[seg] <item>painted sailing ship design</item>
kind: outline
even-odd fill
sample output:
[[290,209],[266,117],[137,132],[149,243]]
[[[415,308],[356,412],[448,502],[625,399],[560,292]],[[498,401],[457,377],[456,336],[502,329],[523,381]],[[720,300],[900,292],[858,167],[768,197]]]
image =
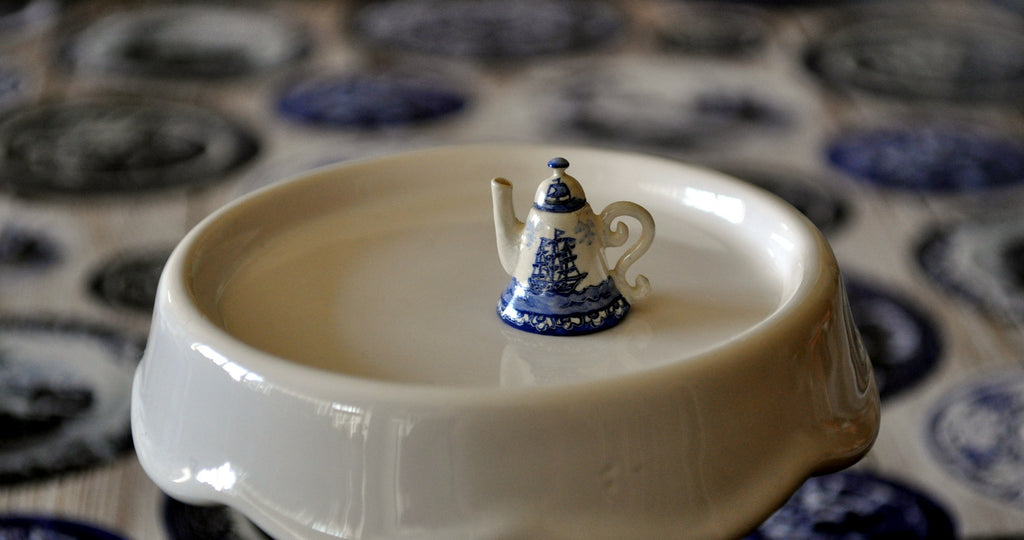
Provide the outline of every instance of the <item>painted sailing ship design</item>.
[[540,238],[540,243],[536,253],[532,275],[528,278],[530,290],[536,294],[547,294],[566,295],[574,291],[576,287],[589,273],[578,270],[576,263],[577,256],[573,253],[576,243],[575,238],[564,236],[565,232],[555,228],[553,238]]

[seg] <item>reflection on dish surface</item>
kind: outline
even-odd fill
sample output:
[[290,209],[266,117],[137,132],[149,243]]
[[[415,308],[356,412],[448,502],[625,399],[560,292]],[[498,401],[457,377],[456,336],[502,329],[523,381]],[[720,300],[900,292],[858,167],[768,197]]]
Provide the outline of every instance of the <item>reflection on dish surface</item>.
[[224,290],[218,305],[223,325],[239,339],[284,358],[351,375],[403,382],[489,386],[543,385],[593,379],[663,365],[704,351],[756,325],[779,306],[782,286],[755,254],[745,253],[737,240],[693,230],[688,238],[661,237],[638,267],[654,284],[652,295],[634,306],[633,315],[613,330],[574,338],[530,335],[508,331],[495,314],[495,301],[505,281],[498,263],[490,223],[448,217],[418,218],[377,231],[354,227],[345,215],[325,215],[271,241],[241,265]]

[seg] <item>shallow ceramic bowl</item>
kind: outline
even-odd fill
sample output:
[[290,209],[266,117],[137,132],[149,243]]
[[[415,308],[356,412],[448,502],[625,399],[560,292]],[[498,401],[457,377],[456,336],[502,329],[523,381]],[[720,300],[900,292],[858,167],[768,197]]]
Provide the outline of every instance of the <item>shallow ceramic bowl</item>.
[[[835,258],[820,233],[792,208],[763,191],[715,173],[654,157],[583,148],[485,145],[434,149],[331,167],[255,193],[211,215],[188,235],[169,259],[161,279],[150,340],[134,384],[132,423],[137,452],[147,473],[169,495],[189,502],[230,504],[277,538],[722,538],[740,535],[768,516],[811,474],[850,465],[868,450],[878,430],[879,402],[870,366],[853,327]],[[556,337],[521,333],[501,323],[494,309],[507,280],[496,257],[489,179],[504,175],[515,184],[520,218],[553,156],[568,157],[595,210],[615,200],[633,200],[650,210],[659,226],[654,246],[633,268],[651,278],[652,291],[618,327],[592,336]]]

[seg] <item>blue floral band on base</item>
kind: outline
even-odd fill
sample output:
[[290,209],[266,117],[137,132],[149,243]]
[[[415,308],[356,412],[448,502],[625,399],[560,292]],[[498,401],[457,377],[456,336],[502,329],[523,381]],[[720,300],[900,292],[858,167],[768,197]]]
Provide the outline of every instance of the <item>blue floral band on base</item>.
[[498,314],[505,323],[522,330],[543,335],[581,335],[607,329],[619,323],[628,312],[630,305],[618,291],[611,277],[599,284],[586,287],[580,291],[566,294],[535,294],[530,292],[530,287],[513,278],[509,285],[502,294],[498,306]]

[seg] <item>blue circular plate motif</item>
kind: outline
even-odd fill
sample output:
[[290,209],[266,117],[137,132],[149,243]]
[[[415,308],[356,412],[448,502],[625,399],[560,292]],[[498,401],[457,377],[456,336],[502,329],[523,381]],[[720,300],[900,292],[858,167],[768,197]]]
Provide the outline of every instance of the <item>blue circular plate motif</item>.
[[928,423],[927,437],[931,451],[939,463],[955,476],[965,481],[976,490],[1020,507],[1024,508],[1024,372],[1014,371],[973,382],[955,389],[940,400],[934,408]]
[[6,516],[0,515],[0,539],[7,540],[124,540],[124,537],[94,525],[65,520],[53,517],[37,516]]
[[830,143],[826,151],[827,160],[836,168],[860,180],[888,188],[937,192],[962,192],[1020,184],[1024,179],[1024,145],[1013,140],[975,133],[968,129],[917,128],[877,128],[854,131],[841,135]]
[[865,472],[846,471],[808,479],[785,505],[745,539],[748,540],[803,540],[896,539],[951,540],[957,537],[953,519],[944,508],[925,494],[905,484]]
[[508,59],[566,52],[593,47],[616,35],[624,25],[623,16],[612,3],[602,0],[518,0],[514,2],[503,0],[387,0],[367,4],[356,12],[353,18],[354,32],[367,43],[378,47],[393,48],[413,52],[489,60]]
[[278,102],[278,110],[284,117],[304,123],[329,127],[346,127],[369,128],[401,125],[435,119],[459,112],[465,107],[467,99],[463,94],[448,87],[431,81],[403,76],[350,74],[331,77],[320,77],[303,80],[286,90]]
[[933,323],[924,313],[904,299],[895,294],[856,280],[846,279],[846,287],[853,318],[872,363],[875,378],[882,399],[888,398],[914,386],[933,371],[941,354],[942,347],[939,335]]

